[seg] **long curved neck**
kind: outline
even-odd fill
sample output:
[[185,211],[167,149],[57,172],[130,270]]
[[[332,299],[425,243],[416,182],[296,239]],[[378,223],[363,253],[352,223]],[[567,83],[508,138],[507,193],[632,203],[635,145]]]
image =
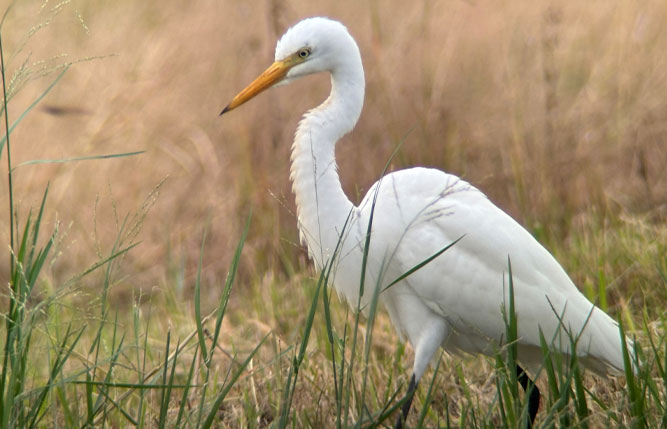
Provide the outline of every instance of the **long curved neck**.
[[307,112],[298,126],[291,154],[291,178],[296,199],[297,215],[301,239],[308,247],[309,254],[319,268],[332,256],[346,220],[354,206],[344,193],[338,174],[335,158],[335,146],[337,141],[354,127],[359,117],[363,104],[365,80],[357,47],[355,54],[348,56],[346,62],[340,64],[331,71],[332,90],[327,100],[318,107]]

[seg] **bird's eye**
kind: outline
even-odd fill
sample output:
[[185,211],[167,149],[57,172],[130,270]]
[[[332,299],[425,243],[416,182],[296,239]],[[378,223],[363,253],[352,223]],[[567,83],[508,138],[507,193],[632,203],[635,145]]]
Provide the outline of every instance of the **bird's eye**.
[[303,59],[307,58],[311,53],[311,52],[310,48],[302,48],[298,53],[299,57]]

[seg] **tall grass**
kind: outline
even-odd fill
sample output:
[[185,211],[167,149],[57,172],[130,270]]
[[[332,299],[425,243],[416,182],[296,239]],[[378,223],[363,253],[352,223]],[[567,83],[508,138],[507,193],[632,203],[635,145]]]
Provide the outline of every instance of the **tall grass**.
[[[595,213],[598,223],[637,231],[639,220],[653,231],[664,231],[665,180],[662,167],[667,161],[663,142],[667,133],[660,115],[665,107],[664,52],[667,41],[660,22],[667,9],[662,1],[611,3],[601,0],[579,4],[558,0],[530,4],[514,0],[490,8],[459,2],[405,4],[397,2],[343,5],[334,1],[242,4],[228,0],[215,3],[197,0],[185,11],[178,2],[102,1],[96,4],[73,0],[46,26],[41,28],[17,55],[10,56],[12,69],[75,59],[118,54],[100,61],[86,62],[71,71],[20,131],[23,142],[50,141],[38,149],[31,142],[14,148],[17,159],[52,159],[67,156],[146,150],[151,156],[107,162],[24,170],[17,190],[35,202],[47,182],[51,182],[51,205],[62,217],[76,222],[67,233],[72,255],[56,267],[64,275],[78,272],[94,242],[89,233],[93,215],[92,202],[106,190],[91,182],[79,183],[77,177],[98,177],[101,183],[120,183],[109,191],[121,212],[130,212],[155,183],[168,176],[166,191],[154,207],[155,219],[145,223],[144,251],[134,253],[124,266],[146,284],[163,284],[171,274],[153,262],[171,257],[176,265],[196,266],[200,243],[199,224],[210,225],[204,265],[224,277],[248,208],[253,207],[255,218],[245,249],[253,263],[241,268],[241,277],[255,280],[268,270],[283,277],[305,266],[304,250],[299,246],[289,175],[289,147],[300,115],[326,97],[329,81],[324,77],[268,92],[264,102],[252,103],[241,114],[222,120],[216,116],[222,105],[272,59],[276,40],[288,26],[308,15],[328,15],[344,22],[360,45],[367,79],[367,97],[359,126],[340,144],[337,152],[344,189],[354,202],[376,179],[397,142],[406,139],[389,170],[418,165],[438,167],[469,180],[545,242],[551,250],[588,229],[581,221]],[[19,47],[26,29],[39,25],[41,0],[18,1],[6,19],[16,27],[6,34],[7,47]],[[25,84],[14,100],[21,107],[32,101],[39,91]],[[111,198],[100,198],[100,222],[113,223]],[[112,243],[116,230],[100,230],[100,241]],[[623,293],[610,290],[609,303],[614,306]],[[634,277],[623,276],[617,287],[625,289]],[[623,272],[629,262],[620,260],[613,270]],[[77,10],[89,29],[81,28]]]
[[[0,427],[72,426],[93,427],[110,424],[145,426],[187,425],[206,428],[212,426],[223,401],[265,340],[261,340],[241,363],[234,358],[237,368],[231,366],[222,380],[213,364],[217,341],[237,271],[250,220],[246,224],[231,265],[219,304],[211,314],[202,318],[199,302],[201,263],[197,272],[195,308],[195,331],[172,349],[171,332],[167,332],[162,357],[153,362],[147,359],[154,352],[148,343],[148,328],[141,334],[141,317],[136,306],[133,315],[133,344],[128,344],[128,333],[121,329],[117,312],[110,311],[108,297],[118,265],[129,251],[137,245],[135,241],[149,207],[146,203],[134,216],[126,216],[120,224],[118,234],[109,254],[63,285],[57,285],[55,294],[48,296],[37,290],[43,280],[43,270],[51,256],[58,233],[57,226],[49,235],[44,245],[40,241],[49,188],[45,190],[37,216],[29,213],[21,229],[17,219],[18,209],[14,203],[14,191],[11,136],[14,129],[61,79],[67,68],[36,98],[10,127],[9,118],[10,108],[0,25],[0,68],[2,73],[3,107],[5,131],[1,144],[6,148],[9,207],[10,251],[7,308],[2,314],[5,322],[0,377]],[[75,294],[75,286],[96,271],[103,271],[100,285],[99,317],[79,326],[71,321],[62,326],[60,311],[68,296]],[[49,160],[26,161],[23,165],[96,160],[132,156],[140,152]],[[209,349],[204,334],[203,323],[215,316],[215,326]],[[176,370],[183,361],[183,353],[189,354],[187,376],[176,378]],[[186,409],[191,390],[197,392],[197,410]],[[170,405],[178,390],[182,396],[176,412]],[[87,331],[91,345],[82,350],[82,336]],[[80,407],[79,398],[85,398],[85,407]],[[193,371],[200,359],[204,366]],[[152,395],[151,391],[159,391],[159,396]],[[150,316],[143,322],[150,323]]]
[[[334,300],[331,265],[314,277],[297,242],[287,172],[289,142],[298,114],[324,97],[326,81],[307,82],[303,105],[295,105],[288,89],[271,93],[267,104],[222,124],[216,116],[225,93],[242,85],[270,59],[275,37],[304,14],[326,14],[343,19],[362,45],[369,85],[366,108],[358,131],[340,146],[341,176],[350,195],[361,195],[383,166],[396,141],[405,141],[388,169],[417,164],[442,166],[473,181],[518,218],[556,254],[589,298],[622,320],[622,332],[637,338],[636,357],[625,350],[626,377],[606,381],[583,374],[576,359],[548,353],[550,338],[542,339],[546,359],[538,384],[543,394],[537,427],[667,426],[667,342],[665,335],[666,283],[663,164],[665,128],[661,118],[664,33],[659,25],[667,10],[662,3],[575,5],[555,0],[548,9],[511,2],[488,9],[460,3],[391,4],[392,14],[375,1],[364,7],[297,3],[293,6],[195,2],[185,11],[178,2],[142,3],[123,1],[91,4],[15,2],[0,27],[3,80],[3,154],[7,162],[7,222],[0,234],[9,252],[0,269],[7,281],[1,298],[0,426],[5,427],[268,427],[379,427],[393,421],[405,394],[410,367],[411,348],[400,343],[379,303],[377,284],[359,283],[375,292],[366,317]],[[411,427],[516,427],[525,423],[527,396],[518,388],[512,353],[514,314],[507,308],[508,341],[494,359],[442,355],[424,376],[407,423]],[[82,64],[58,54],[66,48],[78,59],[118,52],[121,56]],[[36,17],[40,22],[17,35],[18,25]],[[636,373],[629,370],[633,361],[643,362]],[[106,186],[111,198],[97,197]],[[253,225],[244,219],[253,207]]]

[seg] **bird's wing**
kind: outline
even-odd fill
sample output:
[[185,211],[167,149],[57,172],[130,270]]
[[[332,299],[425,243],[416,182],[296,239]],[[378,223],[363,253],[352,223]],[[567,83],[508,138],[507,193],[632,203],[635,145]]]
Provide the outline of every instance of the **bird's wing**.
[[485,352],[481,346],[501,341],[506,332],[501,309],[503,304],[509,309],[509,268],[511,263],[512,279],[519,330],[519,343],[539,347],[540,328],[548,341],[556,337],[556,348],[568,352],[569,340],[561,327],[565,326],[574,336],[583,332],[577,348],[579,355],[610,356],[611,364],[616,367],[620,361],[615,356],[621,346],[616,323],[603,312],[592,305],[579,291],[557,261],[533,236],[470,184],[455,176],[431,169],[417,168],[391,173],[372,188],[359,208],[369,216],[372,200],[377,199],[373,217],[372,250],[389,256],[387,267],[391,267],[387,281],[412,269],[454,241],[460,240],[449,249],[395,286],[386,300],[400,300],[402,294],[416,295],[426,307],[447,320],[461,344],[453,344],[466,351]]

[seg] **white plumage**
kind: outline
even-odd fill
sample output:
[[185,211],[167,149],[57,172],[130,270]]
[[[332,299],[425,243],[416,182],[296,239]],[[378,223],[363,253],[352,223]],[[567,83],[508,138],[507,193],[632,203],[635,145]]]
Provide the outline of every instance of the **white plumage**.
[[448,351],[492,354],[500,345],[506,331],[501,308],[508,298],[508,258],[511,262],[518,325],[519,361],[533,371],[542,364],[539,336],[540,328],[547,339],[555,338],[554,348],[563,353],[569,353],[570,342],[559,321],[574,335],[581,335],[577,351],[584,365],[600,374],[623,372],[620,336],[617,323],[583,296],[553,256],[513,219],[497,207],[480,191],[460,178],[435,169],[413,168],[388,174],[372,187],[360,205],[354,206],[342,190],[335,159],[335,143],[354,127],[361,113],[365,83],[360,53],[356,43],[342,24],[325,18],[310,18],[300,22],[286,32],[277,45],[274,64],[234,99],[222,112],[231,110],[270,86],[291,81],[305,75],[325,71],[331,74],[332,89],[329,98],[318,107],[307,112],[298,127],[292,150],[291,177],[296,200],[299,229],[311,257],[320,269],[330,259],[342,234],[341,249],[336,256],[334,286],[354,306],[358,300],[362,256],[372,206],[375,201],[365,292],[361,303],[368,302],[376,284],[383,287],[457,239],[457,243],[428,264],[379,295],[398,333],[409,340],[415,351],[413,372],[416,383],[441,345]]

